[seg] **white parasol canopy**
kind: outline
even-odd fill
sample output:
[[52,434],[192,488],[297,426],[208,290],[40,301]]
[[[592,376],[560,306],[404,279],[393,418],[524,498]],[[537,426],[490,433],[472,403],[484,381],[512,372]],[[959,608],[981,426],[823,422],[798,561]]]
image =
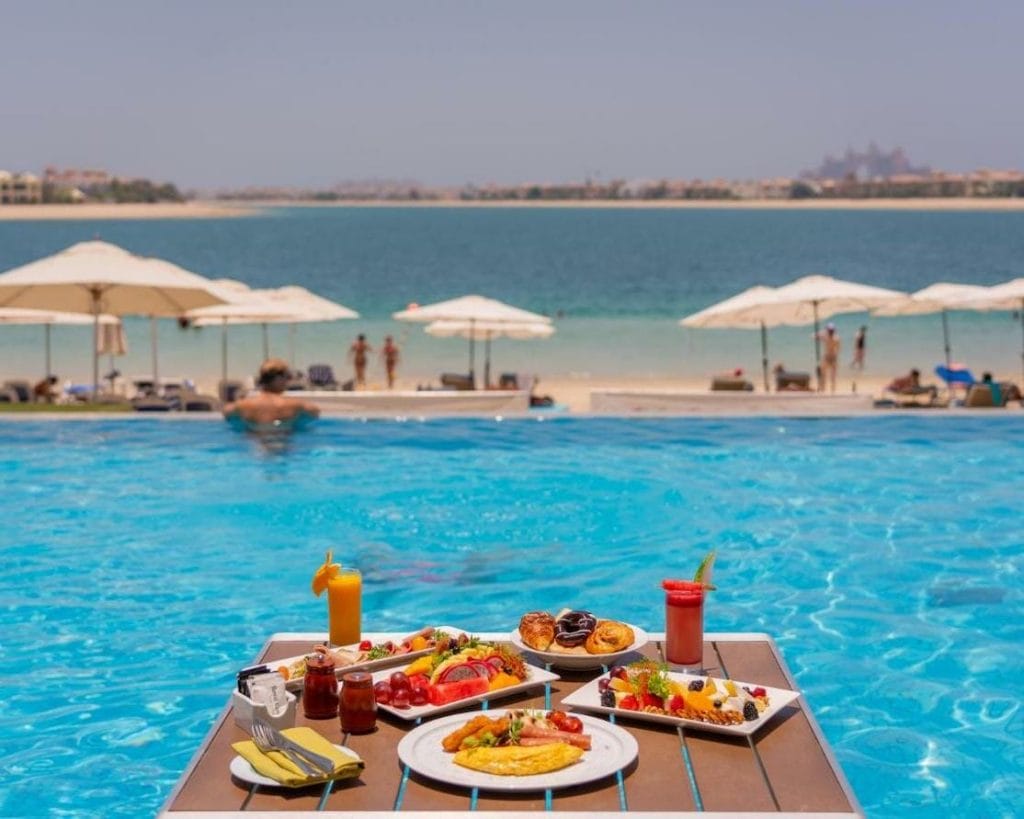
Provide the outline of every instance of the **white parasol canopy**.
[[447,320],[438,320],[427,325],[425,332],[436,337],[462,337],[485,342],[485,385],[489,385],[491,364],[490,345],[492,339],[502,337],[523,340],[550,338],[555,332],[555,328],[552,324],[539,322],[521,323],[485,321]]
[[[551,319],[546,316],[517,308],[494,299],[474,294],[423,306],[412,304],[405,310],[394,313],[392,317],[396,320],[428,323],[436,321],[465,321],[471,326],[484,321],[496,324],[551,324]],[[471,329],[466,332],[470,342],[469,348],[470,358],[470,377],[475,380],[475,351],[476,331]]]
[[[1024,278],[1018,278],[1007,282],[987,288],[983,288],[984,292],[973,297],[966,299],[957,305],[959,308],[983,311],[1019,311],[1022,329],[1024,335]],[[1024,346],[1022,346],[1022,369],[1024,369]]]
[[763,318],[753,313],[745,313],[751,308],[759,306],[775,292],[774,288],[758,285],[678,321],[680,326],[691,328],[755,329],[761,330],[762,366],[765,391],[769,391],[767,338],[767,323]]
[[[40,310],[20,308],[0,308],[0,324],[25,325],[43,325],[45,329],[44,335],[46,376],[49,377],[52,373],[51,342],[51,326],[56,325],[93,325],[97,322],[93,316],[86,314],[47,310]],[[119,319],[112,315],[102,314],[98,318],[98,324],[104,327],[110,325],[119,324]]]
[[232,300],[227,303],[189,311],[186,316],[196,326],[222,325],[222,379],[227,380],[227,325],[262,324],[264,360],[269,357],[268,324],[286,323],[292,326],[290,358],[294,366],[294,325],[298,323],[323,322],[358,318],[359,314],[347,307],[317,295],[303,287],[291,286],[269,289],[251,289],[243,283],[225,279],[214,282]]
[[904,296],[902,292],[833,278],[821,275],[809,275],[796,280],[765,295],[764,300],[741,311],[744,318],[760,318],[768,326],[786,325],[797,326],[814,323],[815,365],[820,378],[820,340],[819,320],[843,313],[868,311],[882,306]]
[[[98,316],[105,312],[116,316],[133,315],[156,317],[176,317],[193,308],[220,303],[227,300],[217,293],[209,280],[166,261],[137,255],[110,243],[99,241],[89,241],[76,244],[56,254],[0,274],[0,307],[19,307],[91,313],[98,329]],[[93,374],[94,395],[98,389],[99,373],[98,356],[94,351]],[[157,375],[154,331],[154,380]]]
[[952,361],[947,312],[951,309],[958,309],[961,302],[987,293],[990,288],[974,285],[938,282],[874,310],[873,314],[879,316],[901,316],[929,314],[941,311],[946,365],[950,365]]

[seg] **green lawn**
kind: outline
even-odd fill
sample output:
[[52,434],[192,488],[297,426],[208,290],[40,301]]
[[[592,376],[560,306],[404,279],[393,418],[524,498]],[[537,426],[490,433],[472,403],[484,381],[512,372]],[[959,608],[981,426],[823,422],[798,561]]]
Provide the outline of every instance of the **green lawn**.
[[61,413],[65,414],[84,413],[121,413],[132,412],[133,408],[129,405],[121,404],[103,404],[95,405],[88,403],[60,405],[56,404],[32,403],[14,403],[0,402],[0,413]]

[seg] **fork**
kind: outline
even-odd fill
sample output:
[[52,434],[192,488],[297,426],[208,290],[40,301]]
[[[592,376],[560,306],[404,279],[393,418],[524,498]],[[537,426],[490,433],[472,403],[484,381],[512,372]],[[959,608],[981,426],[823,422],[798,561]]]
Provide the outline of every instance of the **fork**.
[[281,753],[303,771],[308,777],[323,777],[323,771],[317,770],[298,755],[273,740],[268,732],[268,726],[254,719],[252,726],[252,737],[258,749],[263,752],[275,750]]
[[333,774],[335,769],[334,761],[329,758],[308,749],[290,739],[274,727],[261,719],[257,719],[265,736],[270,742],[281,746],[295,754],[299,755],[326,774]]

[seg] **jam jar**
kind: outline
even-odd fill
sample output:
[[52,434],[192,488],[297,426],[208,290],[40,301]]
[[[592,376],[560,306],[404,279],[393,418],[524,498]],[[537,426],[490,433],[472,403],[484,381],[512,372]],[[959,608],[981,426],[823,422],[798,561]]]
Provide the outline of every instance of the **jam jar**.
[[302,699],[305,717],[312,719],[325,719],[334,717],[338,712],[338,683],[335,673],[335,661],[329,654],[320,652],[306,656],[306,669]]
[[351,672],[343,676],[339,710],[341,728],[343,732],[353,734],[363,734],[371,732],[375,729],[377,710],[377,706],[373,688],[373,681],[371,675],[365,672]]

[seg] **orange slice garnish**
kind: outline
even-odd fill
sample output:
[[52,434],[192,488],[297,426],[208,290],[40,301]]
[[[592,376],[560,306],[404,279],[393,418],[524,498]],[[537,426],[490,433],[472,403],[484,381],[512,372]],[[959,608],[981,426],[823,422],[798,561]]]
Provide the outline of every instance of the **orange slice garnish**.
[[311,587],[314,594],[319,597],[327,588],[330,579],[339,574],[341,568],[340,564],[331,562],[333,554],[331,550],[327,551],[324,563],[319,567],[313,577]]

